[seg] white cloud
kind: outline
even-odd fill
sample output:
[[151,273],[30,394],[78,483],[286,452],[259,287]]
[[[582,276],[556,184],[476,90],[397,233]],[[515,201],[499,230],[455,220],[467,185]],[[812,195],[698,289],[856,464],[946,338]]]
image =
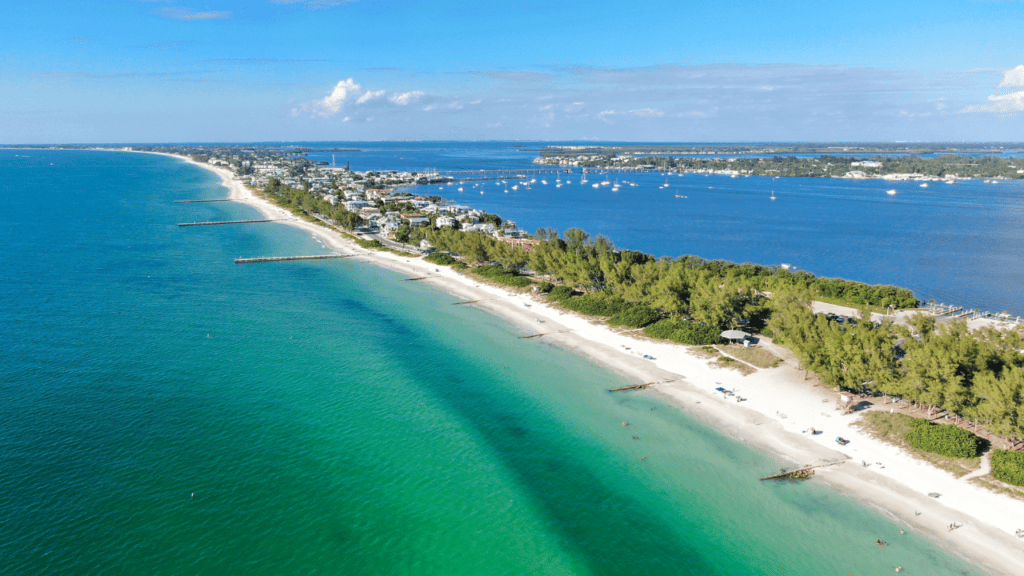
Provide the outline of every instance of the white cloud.
[[404,106],[417,100],[425,94],[423,91],[412,91],[399,94],[394,94],[388,98],[393,103]]
[[[295,109],[292,115],[296,115],[299,110],[309,112],[316,116],[327,117],[342,113],[350,104],[361,105],[373,102],[375,106],[387,106],[394,105],[405,106],[425,96],[425,92],[415,91],[400,93],[390,93],[386,90],[366,90],[352,78],[348,78],[337,83],[330,94],[324,98],[305,103]],[[361,114],[353,114],[344,121],[354,118],[358,120],[369,121],[369,118],[361,118]],[[457,102],[453,107],[462,107]]]
[[343,122],[348,122],[350,121],[350,117],[348,117],[346,116],[343,120]]
[[423,108],[423,111],[430,111],[436,109],[436,104],[432,104]]
[[[963,113],[986,112],[1009,114],[1024,111],[1024,90],[1006,94],[990,95],[987,99],[990,103],[967,106],[959,112]],[[1019,65],[1014,68],[1004,72],[1004,77],[998,87],[1024,87],[1024,65]]]
[[382,97],[386,94],[386,90],[381,90],[377,91],[367,91],[363,94],[356,100],[356,104],[362,104],[371,100]]
[[323,99],[314,101],[310,103],[309,108],[317,115],[324,117],[330,116],[336,114],[341,111],[345,104],[346,100],[360,93],[362,89],[360,85],[356,84],[352,78],[338,82],[331,94]]
[[609,122],[608,118],[615,115],[617,113],[613,110],[606,110],[598,113],[597,117],[602,121]]
[[549,104],[539,108],[540,111],[549,110],[552,106],[553,105]]
[[1024,87],[1024,65],[1020,65],[1010,70],[1004,71],[1004,79],[999,85],[999,87]]
[[1024,111],[1024,90],[1012,93],[1000,95],[992,95],[988,97],[989,104],[974,105],[965,107],[961,112],[967,113],[978,112],[1013,113]]
[[645,108],[639,109],[630,110],[630,113],[639,116],[656,117],[660,117],[664,115],[663,111],[651,108]]

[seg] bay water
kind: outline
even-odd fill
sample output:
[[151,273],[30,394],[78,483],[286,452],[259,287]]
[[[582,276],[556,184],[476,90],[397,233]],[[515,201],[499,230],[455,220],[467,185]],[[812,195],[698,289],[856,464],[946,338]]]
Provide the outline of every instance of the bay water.
[[470,307],[454,306],[455,297],[369,264],[344,260],[235,265],[233,257],[319,253],[325,249],[305,232],[278,223],[181,228],[177,222],[248,219],[258,214],[234,203],[174,204],[172,200],[224,197],[215,175],[162,156],[96,151],[2,150],[0,154],[0,337],[5,349],[0,367],[0,563],[4,574],[836,574],[884,574],[901,564],[908,574],[975,574],[979,572],[891,519],[819,483],[760,483],[757,478],[789,464],[717,432],[713,426],[642,394],[611,395],[606,390],[626,383],[619,377],[537,339],[519,340],[517,327]]
[[[571,176],[552,174],[531,175],[527,187],[515,179],[448,186],[415,187],[416,192],[440,196],[510,218],[530,234],[542,226],[564,231],[572,226],[609,237],[617,246],[661,256],[695,255],[703,258],[771,265],[786,263],[817,275],[911,288],[919,299],[1024,316],[1024,264],[1024,180],[999,180],[995,184],[979,179],[951,184],[868,180],[710,176],[691,174],[605,174],[591,170],[587,184],[581,184],[579,167]],[[551,142],[357,142],[353,143],[304,143],[308,148],[349,147],[359,152],[308,152],[309,159],[344,164],[350,160],[353,170],[505,170],[546,167],[532,164],[538,150]],[[591,185],[604,181],[622,184],[617,192],[609,184],[596,189]],[[1021,151],[1014,150],[1000,155],[1009,159],[1021,158]],[[718,155],[723,170],[729,168],[729,156]]]

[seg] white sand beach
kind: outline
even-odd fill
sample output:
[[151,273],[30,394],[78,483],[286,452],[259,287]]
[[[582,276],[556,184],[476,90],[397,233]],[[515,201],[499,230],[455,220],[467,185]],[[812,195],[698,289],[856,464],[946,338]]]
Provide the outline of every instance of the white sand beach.
[[[418,258],[362,249],[336,232],[299,219],[285,222],[314,234],[335,251],[415,277],[430,277],[424,281],[466,300],[482,300],[474,306],[508,320],[523,334],[546,333],[536,340],[565,347],[637,383],[662,382],[648,389],[689,413],[714,423],[722,432],[782,456],[797,465],[842,461],[846,463],[817,470],[817,478],[864,502],[906,526],[905,530],[921,533],[992,574],[1024,575],[1024,539],[1015,538],[1015,531],[1024,527],[1024,501],[997,494],[914,458],[890,445],[874,440],[852,425],[860,413],[844,415],[834,409],[839,394],[823,386],[815,387],[792,362],[744,376],[735,371],[713,367],[683,346],[636,338],[549,305],[530,295],[514,293],[472,280],[447,267],[437,267]],[[255,196],[226,169],[196,163],[221,177],[233,200],[252,206],[271,219],[291,214]],[[745,398],[743,402],[714,391],[716,387],[726,388]],[[850,440],[847,446],[836,445],[837,435]],[[823,432],[812,437],[807,431],[812,427]],[[962,527],[949,531],[951,522]]]

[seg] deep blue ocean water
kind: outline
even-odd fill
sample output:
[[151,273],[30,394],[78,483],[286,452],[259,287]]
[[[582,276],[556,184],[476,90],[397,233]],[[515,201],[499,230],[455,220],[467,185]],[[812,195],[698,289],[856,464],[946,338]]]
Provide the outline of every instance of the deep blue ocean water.
[[[623,380],[565,351],[518,337],[517,328],[470,307],[452,306],[456,298],[370,265],[344,260],[235,266],[233,257],[314,253],[322,248],[307,233],[279,224],[179,228],[177,222],[252,218],[253,209],[229,203],[179,205],[175,199],[223,197],[224,192],[211,173],[165,157],[113,152],[4,150],[0,151],[1,339],[6,347],[0,367],[0,561],[3,574],[836,574],[883,574],[902,564],[910,575],[977,573],[917,535],[898,536],[900,525],[816,482],[773,484],[756,480],[784,464],[644,395],[609,395]],[[875,538],[893,542],[879,550]]]

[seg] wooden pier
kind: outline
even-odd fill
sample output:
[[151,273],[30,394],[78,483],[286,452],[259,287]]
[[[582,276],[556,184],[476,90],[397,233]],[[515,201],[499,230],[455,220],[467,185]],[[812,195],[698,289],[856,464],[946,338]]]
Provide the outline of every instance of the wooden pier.
[[239,264],[256,263],[282,261],[317,260],[347,258],[357,256],[356,254],[343,255],[339,254],[328,254],[324,255],[293,256],[277,257],[235,258],[234,263]]
[[428,279],[432,277],[430,276],[426,276],[422,277],[410,278],[402,279],[405,281],[418,281]]
[[465,301],[453,303],[452,305],[465,305],[472,304],[484,301],[485,300],[475,300],[471,301]]
[[286,221],[292,219],[262,219],[260,220],[250,220],[228,221],[217,221],[201,222],[179,223],[178,227],[204,226],[236,224],[261,223]]
[[528,339],[540,337],[550,334],[551,333],[541,333],[539,334],[530,335],[524,336],[520,336],[519,339]]
[[834,462],[816,465],[810,465],[789,471],[785,471],[761,478],[760,480],[787,479],[797,480],[800,479],[805,479],[813,475],[814,475],[814,469],[842,464],[845,461],[840,461],[838,462]]
[[174,203],[184,204],[185,203],[201,203],[220,202],[224,202],[233,201],[230,199],[202,199],[198,200],[175,200]]

